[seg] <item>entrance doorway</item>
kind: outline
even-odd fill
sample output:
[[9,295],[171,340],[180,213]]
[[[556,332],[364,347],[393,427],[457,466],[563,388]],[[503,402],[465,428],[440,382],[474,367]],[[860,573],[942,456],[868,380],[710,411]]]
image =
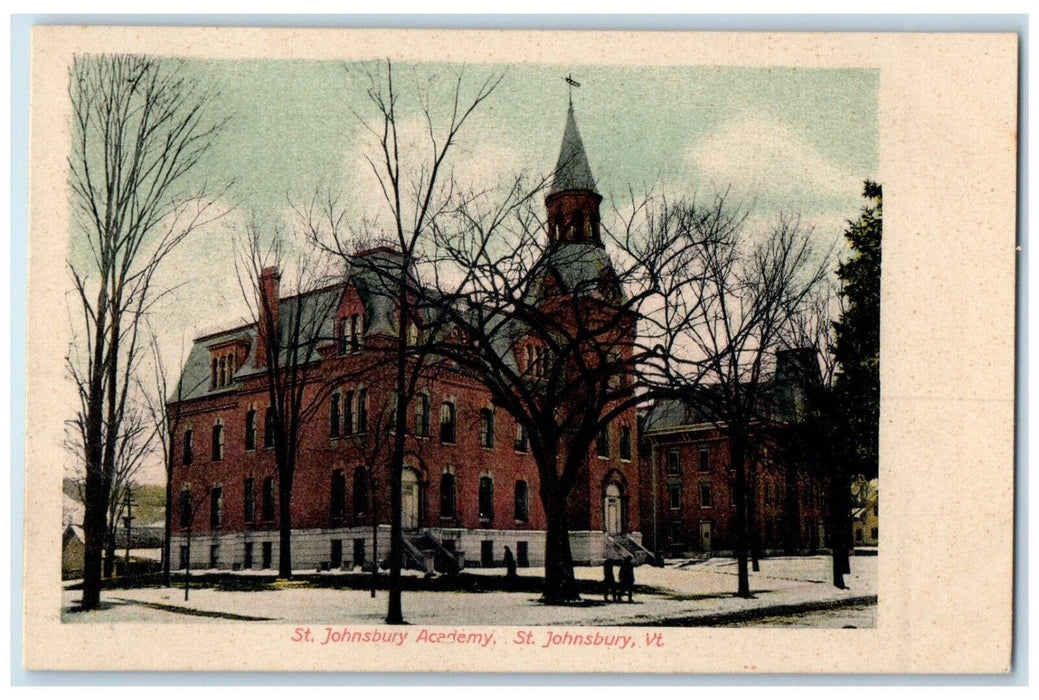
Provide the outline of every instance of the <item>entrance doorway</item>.
[[419,527],[420,486],[418,473],[413,469],[407,467],[403,469],[401,486],[402,504],[402,527],[406,530],[413,530]]
[[712,550],[712,529],[710,521],[701,521],[700,526],[700,537],[701,551],[709,554]]
[[604,501],[604,520],[605,530],[607,534],[612,535],[620,534],[623,532],[622,521],[622,516],[621,491],[619,485],[615,483],[611,483],[607,486]]

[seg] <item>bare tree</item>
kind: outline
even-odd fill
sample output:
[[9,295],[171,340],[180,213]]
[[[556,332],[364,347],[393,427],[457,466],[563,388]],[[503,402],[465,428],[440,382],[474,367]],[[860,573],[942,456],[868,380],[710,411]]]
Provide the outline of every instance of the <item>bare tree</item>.
[[[579,598],[573,571],[568,501],[601,445],[609,442],[609,431],[623,421],[634,431],[636,406],[647,399],[650,391],[662,391],[661,385],[642,379],[662,372],[672,330],[656,316],[667,313],[669,299],[691,283],[681,263],[690,254],[682,248],[700,244],[659,224],[653,200],[632,198],[632,205],[615,217],[617,226],[599,231],[597,219],[589,219],[585,233],[593,241],[569,246],[562,232],[543,219],[534,195],[543,191],[540,182],[529,188],[518,178],[503,194],[479,192],[460,197],[449,221],[438,227],[434,292],[424,303],[449,315],[448,332],[439,337],[432,351],[477,379],[490,392],[493,403],[511,414],[526,433],[538,470],[540,498],[547,518],[544,601],[562,604]],[[467,275],[463,285],[454,288],[452,281],[464,270]]]
[[768,420],[767,376],[793,310],[814,290],[827,273],[828,264],[812,247],[812,232],[797,219],[782,214],[771,228],[756,237],[748,230],[746,214],[719,195],[706,207],[694,201],[677,202],[673,224],[703,244],[687,248],[693,255],[685,262],[697,281],[682,290],[682,294],[674,299],[666,322],[675,343],[667,358],[665,383],[701,407],[727,438],[735,511],[735,550],[738,567],[738,596],[751,597],[747,557],[750,548],[755,455],[761,445],[763,424]]
[[[173,512],[174,503],[173,498],[174,438],[180,434],[181,412],[178,408],[184,396],[192,393],[199,386],[185,386],[183,380],[177,381],[171,387],[169,370],[161,353],[157,334],[150,328],[151,369],[153,374],[152,382],[138,381],[138,389],[143,399],[143,409],[151,426],[155,429],[156,448],[163,461],[165,476],[165,508],[162,562],[163,585],[169,587],[171,579],[171,551]],[[183,350],[177,366],[184,367]]]
[[69,94],[73,110],[73,148],[69,163],[74,229],[68,264],[75,290],[73,332],[76,339],[66,365],[79,394],[79,418],[84,426],[85,502],[85,535],[83,607],[91,610],[99,605],[102,556],[106,519],[134,362],[138,352],[140,320],[159,297],[150,286],[163,260],[192,232],[218,216],[215,197],[205,186],[190,188],[190,176],[205,156],[224,122],[209,120],[210,97],[199,93],[170,64],[142,55],[76,57],[70,73]]
[[[464,70],[458,73],[443,105],[439,103],[430,84],[401,92],[394,67],[389,60],[371,68],[365,76],[368,114],[354,113],[375,144],[374,152],[365,157],[384,201],[389,230],[381,236],[395,252],[392,256],[368,257],[353,264],[366,266],[368,274],[382,281],[380,293],[391,297],[395,310],[395,335],[379,347],[394,378],[394,393],[397,402],[390,468],[391,525],[389,595],[386,623],[404,624],[401,596],[401,574],[404,544],[401,520],[401,488],[406,445],[406,421],[407,411],[426,372],[429,349],[426,342],[445,317],[442,313],[422,320],[415,304],[417,291],[421,286],[416,266],[440,219],[452,205],[456,188],[450,161],[463,127],[500,84],[502,75],[490,75],[470,89]],[[306,212],[314,242],[327,251],[351,260],[358,239],[371,239],[372,220],[368,218],[353,226],[332,197],[322,207],[310,206]],[[415,113],[422,122],[425,143],[410,149],[403,125],[409,115],[401,101],[417,98]],[[425,328],[420,337],[408,337],[417,324]]]
[[333,331],[329,326],[339,302],[341,291],[339,284],[329,284],[331,278],[314,258],[301,252],[293,261],[294,295],[280,296],[282,269],[288,259],[284,234],[276,232],[266,241],[258,225],[250,224],[236,245],[235,265],[240,289],[257,329],[254,363],[263,369],[269,403],[265,424],[271,432],[278,478],[279,578],[291,578],[292,493],[300,446],[313,418],[330,390],[317,370],[321,359],[319,349],[333,340]]

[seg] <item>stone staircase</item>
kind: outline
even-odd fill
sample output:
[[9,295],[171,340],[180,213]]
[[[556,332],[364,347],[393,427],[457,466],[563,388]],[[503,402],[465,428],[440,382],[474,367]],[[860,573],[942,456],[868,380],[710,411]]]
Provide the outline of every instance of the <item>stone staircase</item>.
[[456,574],[464,568],[464,553],[451,550],[445,547],[440,540],[429,532],[405,533],[403,540],[404,568],[418,570],[428,574],[435,572],[447,574]]
[[612,535],[607,535],[606,548],[606,557],[621,560],[631,556],[636,566],[654,562],[654,554],[628,535],[624,534]]

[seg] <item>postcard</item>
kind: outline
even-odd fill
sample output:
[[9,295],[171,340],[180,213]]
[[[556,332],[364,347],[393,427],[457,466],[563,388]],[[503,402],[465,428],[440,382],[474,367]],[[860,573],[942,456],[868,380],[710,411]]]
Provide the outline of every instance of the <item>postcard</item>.
[[1018,47],[1016,35],[398,30],[36,26],[32,34],[24,620],[24,662],[28,669],[712,673],[996,673],[1009,671],[1012,645]]

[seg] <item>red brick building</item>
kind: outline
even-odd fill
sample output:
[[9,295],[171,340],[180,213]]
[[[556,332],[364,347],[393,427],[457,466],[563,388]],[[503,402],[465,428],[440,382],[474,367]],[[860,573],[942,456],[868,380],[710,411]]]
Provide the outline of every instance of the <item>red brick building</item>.
[[[283,321],[301,314],[318,319],[319,344],[303,402],[314,407],[301,441],[292,497],[293,565],[295,569],[338,568],[385,560],[388,556],[390,504],[387,439],[392,401],[388,367],[364,371],[381,339],[397,337],[397,314],[392,295],[372,272],[396,253],[383,247],[359,255],[343,283],[300,296],[281,297],[278,270],[266,269],[256,283],[262,297]],[[192,568],[276,569],[278,565],[278,477],[267,416],[269,406],[262,326],[251,324],[196,338],[170,410],[176,415],[173,480],[173,560],[184,567],[190,554]],[[445,365],[422,389],[410,407],[402,497],[407,559],[414,567],[450,569],[454,560],[469,565],[500,565],[506,545],[520,566],[542,564],[546,521],[538,496],[537,470],[524,434],[510,415],[492,405],[489,392],[474,379]],[[568,503],[574,560],[594,563],[635,550],[640,539],[639,480],[635,410],[620,416],[597,444]],[[589,281],[608,281],[613,272],[599,237],[599,201],[571,106],[568,116],[557,171],[548,197],[550,251],[547,266],[555,283],[574,289]],[[528,349],[518,342],[505,348],[517,364],[529,362]],[[290,324],[273,322],[277,333]]]
[[[735,544],[735,505],[728,436],[700,407],[681,400],[658,402],[642,416],[640,443],[640,480],[644,545],[664,556],[731,554]],[[776,377],[765,389],[769,429],[759,431],[759,444],[748,466],[749,532],[762,553],[801,553],[825,547],[825,494],[821,480],[784,456],[784,426],[804,410],[804,394],[797,383],[812,380],[803,369],[815,365],[814,353],[805,349],[778,352]]]

